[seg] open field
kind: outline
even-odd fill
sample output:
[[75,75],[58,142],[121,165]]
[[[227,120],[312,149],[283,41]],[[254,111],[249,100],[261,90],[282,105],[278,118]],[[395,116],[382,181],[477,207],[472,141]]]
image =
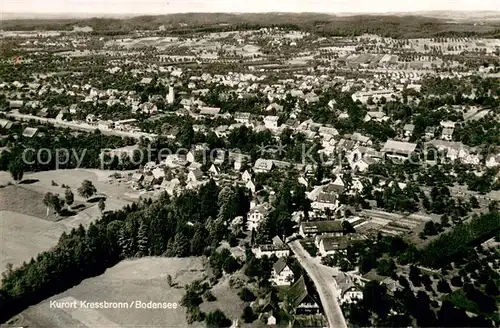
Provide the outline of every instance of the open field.
[[[134,307],[126,309],[91,309],[78,306],[74,309],[61,309],[50,307],[50,300],[65,301],[70,302],[76,300],[78,304],[82,301],[95,302],[125,302],[129,304],[134,301],[179,303],[185,292],[182,286],[205,276],[204,266],[201,258],[142,258],[138,259],[123,261],[99,276],[85,280],[79,285],[36,305],[29,308],[16,317],[17,321],[11,323],[18,326],[62,328],[73,327],[182,327],[188,326],[185,317],[185,309],[178,305],[176,309],[138,309]],[[169,287],[166,280],[167,275],[171,275],[176,286]],[[197,326],[202,326],[199,322]]]
[[9,211],[51,221],[59,220],[56,214],[51,211],[47,214],[47,209],[43,202],[44,194],[37,191],[26,188],[22,185],[11,185],[0,189],[0,211]]
[[245,304],[240,298],[237,294],[238,290],[230,288],[229,283],[229,277],[224,277],[220,282],[211,289],[212,294],[216,297],[216,301],[212,302],[205,302],[200,305],[200,310],[206,313],[219,309],[224,312],[227,317],[232,320],[240,319],[241,315],[242,315]]
[[[15,267],[56,245],[62,232],[77,228],[81,223],[85,228],[92,222],[100,218],[101,214],[96,204],[90,204],[77,194],[77,189],[85,179],[92,181],[96,187],[98,192],[107,196],[106,203],[106,210],[117,210],[130,203],[138,194],[131,193],[127,186],[122,184],[109,184],[107,178],[113,172],[94,170],[60,170],[56,171],[38,172],[25,175],[24,180],[36,181],[28,184],[8,185],[5,184],[12,182],[9,174],[1,171],[0,178],[0,185],[5,185],[0,190],[0,271],[4,270],[7,263],[12,263]],[[84,203],[86,208],[73,216],[65,218],[51,213],[47,216],[47,211],[43,201],[44,193],[51,192],[63,197],[65,189],[61,187],[62,184],[69,185],[75,194],[75,203]],[[52,181],[56,182],[58,186],[52,185]]]

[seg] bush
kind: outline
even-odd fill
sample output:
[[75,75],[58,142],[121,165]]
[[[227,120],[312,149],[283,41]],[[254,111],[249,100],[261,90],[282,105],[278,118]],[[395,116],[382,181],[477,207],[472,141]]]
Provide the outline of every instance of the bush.
[[255,300],[256,298],[254,294],[247,288],[244,287],[238,294],[238,295],[242,301],[247,302],[251,302]]
[[204,297],[207,302],[211,302],[216,301],[216,297],[214,296],[210,290],[206,290],[208,291],[205,291],[204,295],[203,295]]
[[447,281],[443,279],[440,279],[437,284],[437,290],[442,293],[450,293],[451,291],[451,289]]
[[229,327],[231,324],[231,322],[225,315],[221,310],[218,309],[213,312],[208,313],[205,317],[205,322],[208,328],[218,328]]
[[251,323],[256,319],[256,315],[254,313],[252,309],[252,308],[248,305],[244,307],[242,318],[243,319],[245,323]]

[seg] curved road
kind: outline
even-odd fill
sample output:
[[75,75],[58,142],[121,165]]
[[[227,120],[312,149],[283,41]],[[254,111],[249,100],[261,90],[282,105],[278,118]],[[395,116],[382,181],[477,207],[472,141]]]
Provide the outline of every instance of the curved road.
[[333,277],[329,271],[325,270],[319,265],[314,260],[307,252],[297,240],[289,243],[290,248],[296,256],[299,262],[305,270],[315,285],[319,295],[330,328],[348,328],[336,296],[336,288],[335,290],[336,283]]

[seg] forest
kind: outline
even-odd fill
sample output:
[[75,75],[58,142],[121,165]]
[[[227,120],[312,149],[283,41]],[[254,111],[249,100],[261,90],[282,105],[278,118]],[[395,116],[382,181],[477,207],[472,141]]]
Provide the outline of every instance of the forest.
[[[159,26],[165,25],[170,33],[179,34],[203,33],[278,27],[296,29],[318,34],[324,36],[351,36],[365,34],[377,34],[385,37],[402,38],[461,36],[500,37],[500,23],[493,21],[488,22],[484,25],[477,25],[470,22],[456,22],[420,16],[380,16],[374,15],[340,16],[326,14],[312,13],[296,14],[292,13],[280,14],[271,13],[251,14],[196,13],[156,16],[141,16],[123,19],[104,18],[47,20],[39,19],[7,20],[2,21],[3,30],[72,30],[75,25],[92,27],[95,34],[117,35],[136,30],[157,30]],[[188,24],[189,28],[183,27]]]

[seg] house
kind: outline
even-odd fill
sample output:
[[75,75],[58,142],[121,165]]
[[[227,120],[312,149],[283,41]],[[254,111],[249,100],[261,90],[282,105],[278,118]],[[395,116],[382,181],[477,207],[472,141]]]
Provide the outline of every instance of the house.
[[265,116],[264,119],[264,124],[267,129],[276,129],[278,126],[278,116]]
[[274,164],[272,160],[269,160],[260,158],[258,159],[257,159],[254,165],[253,170],[256,172],[270,172],[273,168]]
[[202,180],[203,175],[202,171],[198,168],[199,169],[190,170],[187,176],[187,182],[189,182],[193,183],[198,182]]
[[454,128],[448,127],[444,128],[443,128],[442,132],[441,137],[442,140],[451,141],[453,136]]
[[271,281],[274,285],[281,286],[290,286],[294,279],[294,275],[292,271],[288,265],[283,257],[280,257],[273,265],[271,277]]
[[69,109],[69,113],[72,114],[76,114],[78,110],[78,106],[77,104],[73,104],[71,105],[70,105]]
[[21,100],[10,100],[9,103],[9,108],[12,109],[20,109],[23,105],[23,101]]
[[250,180],[246,182],[245,187],[248,189],[253,193],[255,193],[256,189],[256,187],[254,183]]
[[23,137],[32,138],[37,136],[39,131],[38,132],[38,128],[36,128],[26,127],[22,133],[22,135]]
[[430,140],[434,138],[435,137],[436,129],[435,127],[431,126],[430,126],[426,128],[424,136],[425,138],[425,140]]
[[148,78],[144,77],[144,79],[143,77],[139,83],[142,84],[149,84],[151,83],[153,79],[152,78]]
[[241,179],[243,180],[241,181],[247,182],[252,180],[252,177],[248,170],[245,170],[242,175]]
[[303,238],[309,237],[313,237],[317,235],[336,237],[344,236],[344,230],[342,222],[343,221],[335,220],[333,221],[319,221],[301,222],[299,229],[299,233]]
[[96,116],[93,114],[88,114],[86,117],[86,122],[90,124],[95,123],[97,120]]
[[58,113],[58,114],[55,119],[57,121],[63,121],[65,116],[68,112],[67,110],[63,109]]
[[384,112],[378,111],[368,111],[364,118],[365,123],[372,120],[378,122],[384,122],[388,120],[389,118],[390,117],[386,116]]
[[415,126],[414,124],[405,124],[403,128],[403,133],[406,138],[410,138],[414,132]]
[[14,123],[10,121],[5,119],[0,119],[0,126],[2,129],[6,129],[7,130],[11,128],[13,124]]
[[286,292],[285,296],[289,303],[295,310],[295,314],[298,315],[315,314],[319,313],[320,309],[316,300],[312,297],[313,293],[309,293],[303,276],[301,276]]
[[216,107],[212,107],[204,106],[200,108],[200,115],[209,116],[215,116],[219,114],[221,110],[221,108]]
[[390,139],[388,139],[381,150],[384,153],[388,156],[392,157],[401,158],[408,158],[413,154],[415,150],[417,145],[414,143],[403,142],[397,141]]
[[151,172],[155,179],[155,180],[159,180],[164,178],[165,176],[165,170],[163,168],[157,167],[151,171]]
[[343,272],[339,271],[338,275],[335,277],[337,292],[337,297],[340,304],[349,303],[353,303],[363,299],[363,286],[364,284],[361,279],[357,279],[353,276]]
[[333,183],[331,183],[324,187],[323,190],[324,192],[328,192],[328,193],[332,192],[340,194],[344,191],[345,187],[345,185],[341,177],[339,176],[337,176]]
[[252,253],[254,253],[256,258],[260,258],[264,256],[270,257],[274,255],[279,258],[286,257],[290,256],[290,248],[276,235],[272,240],[272,244],[268,244],[260,245],[252,249]]
[[346,250],[349,244],[347,239],[344,236],[340,237],[325,237],[319,236],[317,244],[319,253],[322,257],[324,256],[333,255],[338,252],[342,252]]
[[490,168],[500,166],[500,154],[495,154],[497,155],[492,155],[488,156],[485,163],[488,168]]
[[246,112],[236,112],[234,115],[234,120],[239,123],[248,124],[250,123],[250,120],[251,114]]
[[248,230],[250,230],[257,229],[260,224],[269,213],[269,208],[265,205],[259,205],[250,210],[248,214],[247,221]]
[[215,165],[216,164],[212,164],[208,171],[212,176],[215,176],[219,175],[219,171]]
[[283,111],[283,106],[280,105],[276,103],[271,103],[273,104],[268,105],[265,110],[267,111],[271,111],[274,110],[275,112],[279,112]]

